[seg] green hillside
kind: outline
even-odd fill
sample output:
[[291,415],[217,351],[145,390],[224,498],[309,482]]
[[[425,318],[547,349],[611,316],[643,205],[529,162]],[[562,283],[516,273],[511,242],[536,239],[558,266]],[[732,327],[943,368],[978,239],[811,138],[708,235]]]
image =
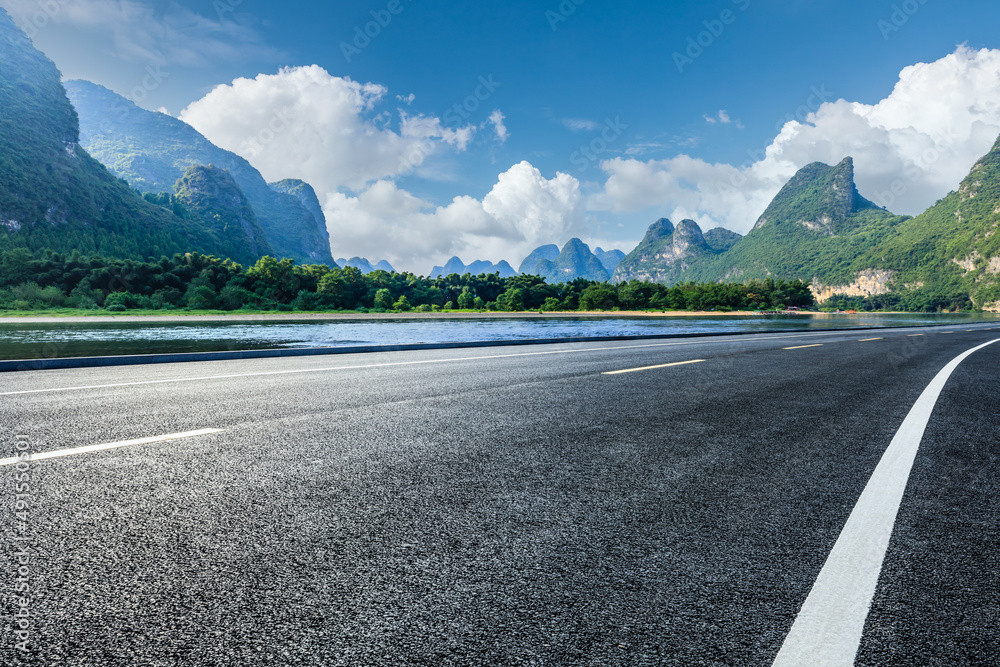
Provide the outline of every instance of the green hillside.
[[306,263],[334,264],[326,224],[318,199],[310,186],[300,181],[284,181],[270,187],[259,172],[240,156],[217,147],[184,122],[164,114],[145,110],[104,87],[85,81],[69,81],[65,86],[80,117],[81,144],[114,173],[142,192],[169,192],[188,167],[199,165],[214,165],[229,172],[249,201],[270,244],[278,255]]
[[187,169],[175,187],[176,192],[175,199],[227,246],[226,256],[234,260],[248,265],[265,255],[275,254],[267,240],[248,201],[230,174],[213,166],[194,166]]
[[916,289],[938,296],[968,294],[979,307],[1000,308],[1000,220],[1000,138],[992,150],[975,165],[958,190],[951,193],[924,213],[900,224],[892,237],[857,262],[858,267],[875,267],[895,271],[894,289],[900,292]]
[[60,82],[60,74],[53,63],[37,50],[4,10],[0,8],[0,250],[10,248],[49,249],[62,252],[78,251],[120,257],[145,258],[190,251],[217,252],[212,236],[195,223],[147,202],[80,148],[77,116]]
[[619,263],[612,279],[617,283],[639,280],[671,285],[688,280],[704,266],[710,265],[724,248],[731,247],[740,236],[730,232],[713,230],[709,232],[716,246],[712,245],[697,223],[691,220],[684,220],[675,227],[672,222],[664,218],[653,224],[640,244]]
[[853,159],[847,158],[834,167],[815,162],[800,170],[782,189],[749,233],[713,262],[696,267],[686,278],[715,281],[761,279],[773,276],[788,280],[797,279],[828,285],[849,284],[858,272],[857,260],[893,235],[897,225],[906,219],[880,208],[860,195],[855,185]]

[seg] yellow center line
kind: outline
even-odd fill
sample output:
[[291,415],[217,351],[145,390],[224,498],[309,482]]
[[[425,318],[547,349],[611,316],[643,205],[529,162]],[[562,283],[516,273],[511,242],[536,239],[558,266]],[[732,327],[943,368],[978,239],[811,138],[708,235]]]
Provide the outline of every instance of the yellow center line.
[[870,338],[868,339],[862,339],[857,342],[867,342],[884,340],[884,338]]
[[823,344],[815,344],[813,345],[806,345],[802,346],[790,347],[783,348],[783,350],[794,350],[810,348],[819,347],[823,346]]
[[604,375],[615,375],[636,372],[673,367],[701,363],[706,360],[698,359],[700,360],[695,360],[658,365],[645,367],[622,370],[601,373]]

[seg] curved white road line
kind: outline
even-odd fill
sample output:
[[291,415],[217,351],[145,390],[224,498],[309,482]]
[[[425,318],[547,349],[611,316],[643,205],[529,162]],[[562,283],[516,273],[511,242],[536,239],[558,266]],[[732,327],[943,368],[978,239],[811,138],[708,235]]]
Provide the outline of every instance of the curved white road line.
[[794,623],[773,665],[777,667],[846,667],[854,664],[896,518],[916,455],[932,412],[948,380],[962,362],[976,352],[1000,341],[998,339],[969,350],[951,362],[936,376],[917,401],[889,446],[858,501]]

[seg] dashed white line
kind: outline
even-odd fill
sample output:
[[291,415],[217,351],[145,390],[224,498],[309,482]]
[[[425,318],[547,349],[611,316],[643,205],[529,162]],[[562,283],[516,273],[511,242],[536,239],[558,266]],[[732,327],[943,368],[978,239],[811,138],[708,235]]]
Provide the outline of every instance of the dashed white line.
[[782,350],[795,350],[811,348],[820,347],[824,344],[814,344],[813,345],[809,345],[790,347],[786,347]]
[[948,380],[963,361],[976,352],[1000,341],[998,339],[967,351],[948,364],[927,387],[911,410],[877,466],[821,571],[773,664],[777,667],[849,667],[854,663],[897,515],[917,452],[932,412]]
[[0,466],[11,466],[23,461],[36,461],[83,454],[138,445],[190,438],[221,432],[221,429],[213,429],[209,428],[199,430],[137,439],[112,443],[94,445],[36,453],[32,453],[27,459],[16,457],[0,459]]
[[695,364],[704,362],[706,360],[689,360],[691,361],[686,361],[650,366],[613,371],[602,373],[604,375],[617,375],[643,371],[655,370],[673,367]]

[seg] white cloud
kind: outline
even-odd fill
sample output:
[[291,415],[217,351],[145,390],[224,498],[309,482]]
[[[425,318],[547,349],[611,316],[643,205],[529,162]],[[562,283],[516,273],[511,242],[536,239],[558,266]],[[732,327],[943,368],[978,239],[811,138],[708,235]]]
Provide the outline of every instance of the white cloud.
[[399,112],[399,130],[392,130],[392,115],[387,112],[375,115],[374,110],[388,92],[380,85],[332,76],[321,67],[314,65],[309,67],[287,68],[274,75],[260,75],[254,79],[238,79],[231,84],[219,86],[181,112],[180,117],[219,146],[246,157],[269,181],[292,177],[309,181],[319,192],[335,192],[345,187],[360,190],[373,181],[411,172],[444,147],[464,152],[472,138],[475,128],[470,126],[456,129],[445,127],[438,118]]
[[356,196],[337,193],[330,194],[324,208],[335,250],[339,255],[386,256],[396,269],[425,273],[435,264],[443,264],[450,256],[459,255],[467,262],[480,259],[495,261],[505,259],[514,264],[539,245],[566,240],[571,236],[585,233],[583,200],[578,181],[571,176],[560,173],[548,180],[532,164],[521,162],[500,175],[497,183],[482,201],[469,197],[457,197],[448,206],[436,206],[400,189],[391,181],[381,180]]
[[600,128],[600,124],[594,121],[585,119],[568,118],[566,119],[562,119],[562,124],[573,132],[579,132],[588,131],[593,132]]
[[500,143],[504,143],[509,136],[509,132],[504,122],[505,118],[504,114],[499,110],[494,110],[487,120],[493,125],[497,138]]
[[411,93],[405,96],[400,95],[396,95],[397,101],[403,102],[408,105],[412,105],[416,98],[415,94]]
[[707,123],[713,125],[718,123],[727,124],[732,123],[732,120],[727,111],[721,110],[714,116],[704,115],[704,118]]
[[206,66],[217,60],[241,61],[249,57],[272,58],[277,52],[263,43],[255,29],[239,21],[238,2],[214,2],[215,16],[206,16],[187,9],[174,0],[155,3],[149,0],[52,0],[46,3],[35,0],[5,0],[4,5],[18,23],[29,33],[49,23],[59,23],[107,34],[116,55],[128,60],[163,65]]
[[603,192],[589,199],[591,207],[599,210],[634,211],[653,206],[674,216],[687,215],[711,226],[714,222],[744,233],[750,228],[782,185],[801,167],[816,160],[834,165],[848,155],[855,157],[856,176],[860,193],[898,213],[918,214],[957,186],[978,158],[988,151],[1000,133],[1000,50],[974,51],[964,47],[933,63],[921,63],[904,69],[891,95],[874,105],[839,101],[825,103],[803,123],[788,121],[765,152],[743,166],[710,163],[683,155],[668,160],[648,161],[613,159],[602,164],[609,177]]

